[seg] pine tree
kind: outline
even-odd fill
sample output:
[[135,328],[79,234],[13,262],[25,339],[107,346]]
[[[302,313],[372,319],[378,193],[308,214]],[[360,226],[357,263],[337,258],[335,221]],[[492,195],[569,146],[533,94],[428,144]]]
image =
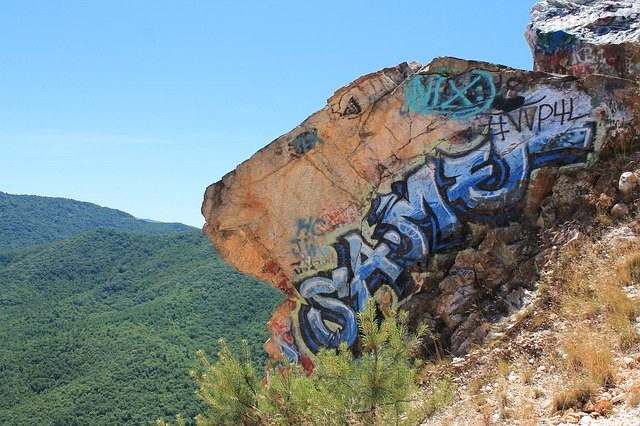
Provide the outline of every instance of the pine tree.
[[221,349],[218,353],[217,361],[213,364],[208,360],[203,351],[198,351],[197,355],[204,369],[204,373],[192,370],[191,374],[199,388],[196,394],[205,404],[208,408],[208,414],[196,417],[196,425],[242,424],[247,425],[260,424],[261,418],[258,407],[259,393],[263,390],[258,376],[251,360],[247,341],[242,341],[243,359],[239,360],[232,353],[225,341],[221,338],[220,343]]
[[[363,425],[414,424],[424,417],[425,405],[416,379],[418,367],[410,361],[425,329],[420,329],[416,335],[410,336],[406,324],[406,315],[396,316],[393,312],[381,321],[377,319],[375,302],[371,300],[359,315],[360,335],[357,357],[344,343],[336,350],[323,350],[316,356],[314,373],[308,376],[301,366],[286,363],[269,369],[265,380],[260,380],[252,363],[246,342],[243,346],[243,355],[241,361],[233,355],[223,340],[216,363],[211,363],[202,351],[197,352],[204,372],[191,372],[199,388],[197,395],[208,408],[207,413],[196,418],[198,426],[221,425],[288,425],[292,424],[323,425],[359,424]],[[165,426],[164,420],[158,420],[158,425]]]

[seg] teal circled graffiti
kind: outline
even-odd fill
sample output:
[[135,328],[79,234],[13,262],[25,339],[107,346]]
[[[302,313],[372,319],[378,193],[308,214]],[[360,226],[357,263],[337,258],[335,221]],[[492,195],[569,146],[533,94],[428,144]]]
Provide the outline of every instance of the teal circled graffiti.
[[406,101],[410,110],[426,115],[434,114],[445,115],[450,119],[461,120],[483,112],[491,107],[496,95],[496,91],[492,74],[483,70],[472,70],[455,77],[438,74],[419,74],[410,79],[405,88]]

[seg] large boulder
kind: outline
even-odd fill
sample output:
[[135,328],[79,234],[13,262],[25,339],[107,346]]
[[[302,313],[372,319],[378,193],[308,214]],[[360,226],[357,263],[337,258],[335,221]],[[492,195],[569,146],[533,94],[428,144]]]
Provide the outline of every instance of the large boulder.
[[[583,80],[515,70],[489,64],[442,58],[420,69],[405,64],[362,78],[337,92],[324,107],[291,132],[274,141],[206,191],[203,213],[206,218],[205,230],[224,259],[242,271],[271,281],[291,299],[272,321],[274,343],[293,359],[316,352],[320,347],[337,345],[341,340],[353,344],[358,336],[355,314],[369,297],[376,297],[382,305],[397,305],[408,300],[424,282],[414,277],[428,268],[434,254],[468,246],[475,234],[470,224],[502,226],[516,220],[534,192],[527,193],[532,174],[539,170],[585,164],[608,145],[625,136],[622,124],[633,120],[632,96],[636,88],[630,81],[593,75]],[[443,277],[433,310],[452,330],[465,321],[465,313],[480,287],[498,287],[515,266],[518,236],[499,239],[491,231],[480,246],[486,255],[459,253],[454,266],[456,273]],[[465,257],[475,256],[471,266],[460,266]]]
[[375,298],[382,313],[404,304],[413,316],[433,324],[443,346],[454,353],[462,353],[485,336],[491,312],[516,308],[522,295],[521,285],[535,270],[535,230],[575,211],[583,195],[570,189],[573,175],[561,172],[594,163],[600,155],[630,142],[638,121],[638,83],[629,79],[591,74],[581,78],[523,71],[486,63],[440,57],[426,66],[405,63],[364,76],[337,91],[323,108],[294,129],[269,144],[206,190],[202,211],[206,219],[204,230],[224,259],[238,269],[272,283],[289,297],[277,310],[269,324],[273,336],[264,346],[273,358],[286,357],[309,366],[311,356],[323,347],[336,347],[341,341],[353,346],[358,339],[357,315],[368,298]]
[[637,80],[640,75],[640,2],[636,0],[546,0],[536,4],[531,13],[531,22],[525,34],[534,55],[534,70],[572,75],[580,77],[591,74],[601,74]]

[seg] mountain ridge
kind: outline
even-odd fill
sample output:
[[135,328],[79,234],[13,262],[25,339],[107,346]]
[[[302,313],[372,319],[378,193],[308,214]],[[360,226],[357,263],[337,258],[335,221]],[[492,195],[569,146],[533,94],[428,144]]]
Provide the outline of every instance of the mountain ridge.
[[137,233],[154,235],[175,232],[187,232],[198,228],[175,222],[159,222],[148,219],[141,219],[123,211],[98,205],[93,203],[60,197],[53,197],[34,195],[21,195],[11,194],[0,191],[0,251],[13,249],[46,242],[60,240],[90,229],[99,228],[110,228]]
[[[12,209],[6,194],[0,192],[0,241],[0,379],[0,424],[147,424],[159,417],[181,412],[192,416],[201,410],[200,402],[191,397],[196,389],[187,372],[197,365],[195,352],[200,349],[215,354],[218,338],[224,338],[236,347],[241,339],[247,339],[253,352],[258,352],[268,333],[264,325],[273,309],[282,298],[278,291],[238,272],[222,262],[200,230],[183,225],[174,227],[154,223],[141,227],[132,226],[130,214],[65,198],[59,205],[49,197],[19,196],[17,205]],[[11,248],[5,245],[7,231],[20,220],[27,221],[29,213],[53,204],[55,215],[41,214],[40,221],[33,221],[35,234],[15,234]],[[56,224],[50,218],[59,217],[64,207],[90,209],[83,214],[85,230],[75,224],[65,228],[70,219]],[[36,243],[32,235],[41,236],[54,226],[59,226],[50,239]]]

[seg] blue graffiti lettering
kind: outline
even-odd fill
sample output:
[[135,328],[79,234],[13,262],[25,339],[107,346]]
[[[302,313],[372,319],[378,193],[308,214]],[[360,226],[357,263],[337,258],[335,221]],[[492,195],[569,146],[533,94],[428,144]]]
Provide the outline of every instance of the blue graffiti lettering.
[[561,165],[566,165],[585,162],[592,147],[596,129],[595,123],[592,122],[582,127],[570,129],[562,133],[549,138],[539,138],[531,140],[528,146],[528,151],[530,156],[531,168],[537,168],[550,164]]
[[438,178],[438,183],[445,193],[450,203],[460,212],[490,215],[496,212],[503,206],[512,206],[521,199],[526,187],[529,170],[527,159],[527,145],[513,147],[503,143],[488,142],[460,157],[440,157],[437,161],[439,173]]
[[372,226],[377,225],[372,236],[379,241],[383,241],[393,249],[392,258],[398,263],[406,267],[412,266],[415,262],[428,256],[431,250],[439,250],[456,234],[461,225],[453,210],[445,203],[435,183],[435,165],[425,164],[410,174],[406,181],[395,183],[390,194],[380,195],[374,200],[367,218],[368,223]]
[[[543,116],[554,114],[555,133],[533,125],[533,115],[527,115],[526,105],[512,117],[506,113],[492,114],[489,124],[485,126],[484,141],[470,150],[458,155],[441,153],[428,157],[424,164],[409,172],[404,179],[393,183],[389,192],[376,195],[364,219],[372,229],[370,244],[359,232],[350,231],[338,238],[333,246],[336,254],[337,267],[331,271],[325,271],[304,280],[297,286],[301,299],[297,319],[294,323],[303,345],[312,353],[316,353],[323,347],[334,348],[344,341],[351,347],[358,338],[357,315],[368,298],[379,295],[383,287],[391,291],[396,301],[403,302],[413,294],[415,284],[410,273],[412,268],[426,265],[431,255],[456,246],[464,240],[464,220],[504,223],[515,213],[524,196],[532,170],[549,165],[566,165],[584,162],[593,148],[596,131],[595,122],[575,122],[589,114],[574,115],[573,99],[565,105],[564,99],[549,105]],[[315,222],[301,219],[297,224],[298,237],[315,235]],[[461,100],[468,85],[457,85],[454,99],[448,98],[445,107]],[[444,77],[438,76],[428,83],[426,90],[434,91],[448,82]],[[495,133],[494,114],[506,127]],[[433,101],[435,92],[428,95]]]
[[[363,304],[369,296],[367,289],[355,283],[351,286],[347,281],[347,268],[338,268],[332,272],[332,278],[314,277],[304,280],[299,289],[300,294],[308,303],[301,306],[299,313],[300,329],[307,347],[315,353],[322,347],[336,348],[343,340],[350,346],[356,341],[357,335],[356,309],[348,304],[354,296]],[[330,329],[329,323],[334,326]]]

